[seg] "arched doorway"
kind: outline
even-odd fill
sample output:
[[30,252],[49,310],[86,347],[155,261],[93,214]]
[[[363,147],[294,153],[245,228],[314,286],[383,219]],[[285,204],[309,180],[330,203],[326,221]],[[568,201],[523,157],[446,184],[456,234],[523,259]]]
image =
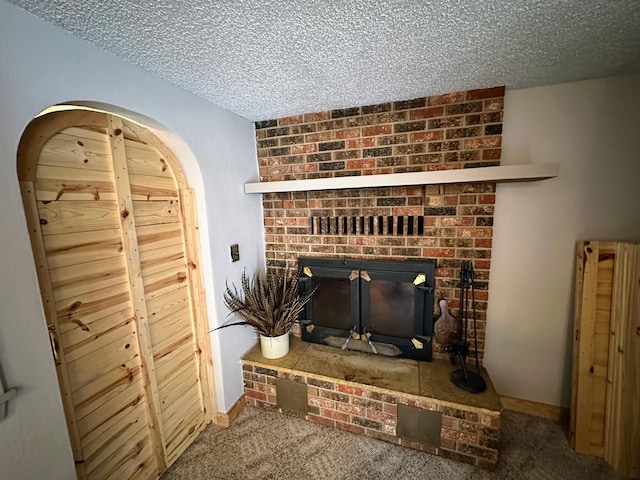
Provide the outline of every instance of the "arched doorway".
[[153,134],[131,120],[107,113],[76,109],[45,114],[32,121],[23,133],[18,152],[18,172],[47,323],[79,478],[147,478],[159,475],[172,464],[214,415],[213,390],[205,304],[201,278],[193,191],[189,189],[177,159]]

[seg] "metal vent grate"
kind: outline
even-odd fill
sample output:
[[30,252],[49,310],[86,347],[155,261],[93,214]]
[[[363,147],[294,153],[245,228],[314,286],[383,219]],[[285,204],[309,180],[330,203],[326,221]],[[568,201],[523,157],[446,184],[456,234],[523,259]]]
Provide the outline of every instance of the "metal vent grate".
[[310,217],[310,224],[311,234],[316,235],[424,235],[424,216],[338,216],[334,217],[328,216],[326,217]]

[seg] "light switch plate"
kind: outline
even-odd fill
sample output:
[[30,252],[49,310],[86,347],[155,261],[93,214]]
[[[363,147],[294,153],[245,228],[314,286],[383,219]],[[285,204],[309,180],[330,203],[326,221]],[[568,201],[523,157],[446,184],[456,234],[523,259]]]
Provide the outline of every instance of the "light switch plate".
[[239,249],[239,245],[237,244],[232,244],[230,247],[230,253],[232,262],[235,262],[240,260]]

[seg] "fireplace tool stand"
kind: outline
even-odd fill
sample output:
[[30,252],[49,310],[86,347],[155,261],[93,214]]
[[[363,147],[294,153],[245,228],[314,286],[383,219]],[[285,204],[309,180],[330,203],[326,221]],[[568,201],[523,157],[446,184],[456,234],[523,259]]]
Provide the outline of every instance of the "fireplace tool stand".
[[[479,393],[486,390],[486,383],[480,374],[478,357],[476,315],[475,300],[475,286],[473,265],[471,261],[463,261],[461,267],[459,288],[460,286],[460,305],[458,319],[458,340],[448,347],[447,350],[453,361],[457,357],[460,363],[460,369],[452,372],[450,375],[450,380],[453,384],[462,389],[471,393]],[[469,343],[467,339],[467,335],[469,318],[469,293],[471,293],[471,304],[474,338],[475,362],[475,371],[469,370],[466,364],[466,360],[469,353]]]

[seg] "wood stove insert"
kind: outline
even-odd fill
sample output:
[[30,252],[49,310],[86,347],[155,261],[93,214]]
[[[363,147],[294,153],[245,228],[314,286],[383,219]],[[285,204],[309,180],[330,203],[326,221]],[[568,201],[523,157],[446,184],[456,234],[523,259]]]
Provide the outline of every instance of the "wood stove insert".
[[303,340],[351,350],[358,350],[381,355],[427,361],[432,360],[432,347],[435,261],[415,262],[379,260],[317,258],[299,257],[300,285],[303,292],[316,288],[311,301],[307,303],[301,323]]

